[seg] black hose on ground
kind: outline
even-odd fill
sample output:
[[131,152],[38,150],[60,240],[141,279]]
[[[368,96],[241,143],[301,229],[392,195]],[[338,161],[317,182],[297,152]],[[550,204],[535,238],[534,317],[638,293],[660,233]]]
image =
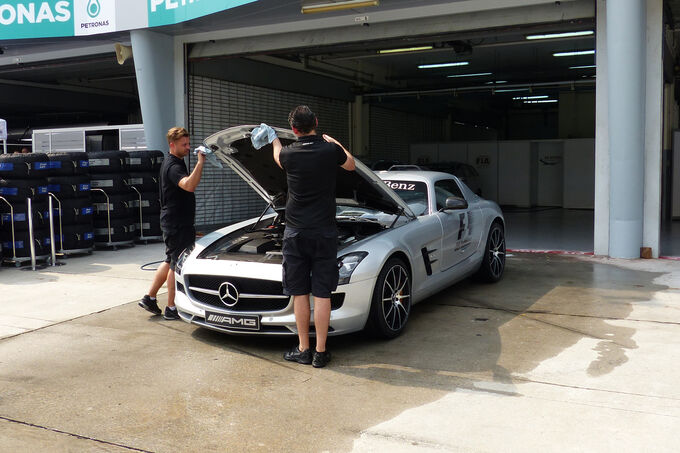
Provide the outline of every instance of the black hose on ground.
[[141,266],[141,270],[148,271],[155,271],[159,268],[158,267],[152,268],[147,268],[150,266],[162,263],[165,261],[163,260],[159,260],[161,261],[158,261],[147,263]]

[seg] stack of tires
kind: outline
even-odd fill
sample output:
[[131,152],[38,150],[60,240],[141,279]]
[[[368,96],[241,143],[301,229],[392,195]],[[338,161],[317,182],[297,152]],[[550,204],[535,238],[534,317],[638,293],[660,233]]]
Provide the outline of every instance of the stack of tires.
[[56,249],[65,255],[76,253],[90,252],[94,246],[93,204],[90,189],[89,162],[87,154],[80,152],[60,152],[47,154],[50,161],[50,175],[47,180],[49,192],[53,194],[56,200],[53,199],[53,211],[55,242]]
[[128,153],[124,151],[99,151],[88,153],[94,214],[94,221],[95,245],[105,247],[132,244],[136,236],[136,222],[132,212],[132,203],[135,198],[135,194],[128,185]]
[[134,188],[135,199],[132,203],[133,214],[137,222],[137,239],[144,241],[162,239],[162,234],[160,226],[160,203],[158,177],[161,163],[164,157],[164,152],[153,150],[146,151],[134,151],[128,152],[129,158],[129,185]]
[[31,199],[34,235],[33,242],[36,258],[42,259],[48,257],[50,252],[49,219],[49,211],[47,205],[47,197],[48,187],[47,178],[50,168],[50,163],[46,154],[42,153],[32,154],[6,154],[0,155],[0,194],[7,202],[0,200],[0,241],[2,245],[2,252],[4,260],[13,261],[17,264],[30,258],[31,254],[30,248],[29,219],[28,205],[27,198]]

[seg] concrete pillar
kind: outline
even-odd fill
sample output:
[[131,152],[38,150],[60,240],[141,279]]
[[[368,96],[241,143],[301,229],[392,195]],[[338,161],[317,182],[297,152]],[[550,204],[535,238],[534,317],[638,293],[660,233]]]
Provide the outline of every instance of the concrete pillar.
[[607,54],[607,33],[606,12],[607,4],[606,0],[597,0],[596,11],[596,96],[596,114],[595,188],[594,211],[594,251],[595,255],[609,256],[609,195],[610,173],[609,138],[608,94],[607,83],[608,77]]
[[663,0],[646,0],[646,65],[645,92],[644,169],[644,179],[643,246],[651,248],[653,257],[658,259],[660,244],[661,217],[663,130],[664,84],[663,73]]
[[607,26],[608,105],[610,164],[610,217],[609,256],[616,258],[639,258],[642,241],[643,226],[645,101],[645,78],[646,8],[644,0],[618,0],[608,3],[606,12]]
[[176,125],[174,80],[175,68],[175,56],[174,39],[170,36],[144,29],[130,31],[141,109],[148,149],[167,151],[166,133],[168,129]]

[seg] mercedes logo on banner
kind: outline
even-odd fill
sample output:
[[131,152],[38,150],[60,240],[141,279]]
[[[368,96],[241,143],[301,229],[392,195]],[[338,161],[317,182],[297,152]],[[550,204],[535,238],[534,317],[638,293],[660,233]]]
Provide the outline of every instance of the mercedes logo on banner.
[[227,307],[233,307],[238,301],[239,296],[239,292],[233,284],[229,282],[223,282],[219,288],[219,297],[223,304]]

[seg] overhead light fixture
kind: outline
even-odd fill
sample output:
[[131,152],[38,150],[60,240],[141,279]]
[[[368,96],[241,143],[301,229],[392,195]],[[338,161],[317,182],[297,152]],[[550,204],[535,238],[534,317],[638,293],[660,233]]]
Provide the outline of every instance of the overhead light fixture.
[[583,65],[579,66],[570,66],[569,69],[585,69],[596,68],[596,65]]
[[589,30],[587,31],[566,32],[558,33],[544,34],[530,35],[524,36],[528,40],[534,40],[549,39],[562,38],[584,36],[593,35],[595,31]]
[[581,50],[583,51],[579,51],[561,52],[553,53],[553,56],[558,57],[582,56],[585,55],[593,55],[595,54],[595,50]]
[[419,65],[418,68],[420,69],[441,68],[445,67],[464,66],[469,64],[469,62],[465,61],[461,61],[459,62],[440,63],[432,64],[427,64]]
[[501,89],[495,90],[495,93],[515,92],[530,91],[530,89],[528,88],[518,88],[514,89]]
[[550,96],[546,95],[536,95],[534,96],[527,96],[513,97],[513,100],[525,100],[542,99],[546,99]]
[[379,6],[379,0],[348,0],[346,1],[342,1],[330,3],[303,5],[300,11],[304,14],[329,12],[338,11],[356,8],[370,7]]
[[527,100],[523,102],[526,104],[533,104],[552,103],[556,103],[559,101],[555,99],[545,99],[543,100]]
[[458,74],[450,75],[446,76],[449,78],[464,77],[472,77],[485,76],[492,75],[492,73],[491,72],[488,72],[484,73],[478,73]]
[[415,47],[401,48],[392,49],[388,49],[378,50],[379,55],[380,54],[390,54],[394,53],[413,52],[431,50],[433,49],[433,46],[419,46]]
[[504,80],[499,80],[497,81],[493,81],[485,82],[486,85],[503,84],[508,82]]

